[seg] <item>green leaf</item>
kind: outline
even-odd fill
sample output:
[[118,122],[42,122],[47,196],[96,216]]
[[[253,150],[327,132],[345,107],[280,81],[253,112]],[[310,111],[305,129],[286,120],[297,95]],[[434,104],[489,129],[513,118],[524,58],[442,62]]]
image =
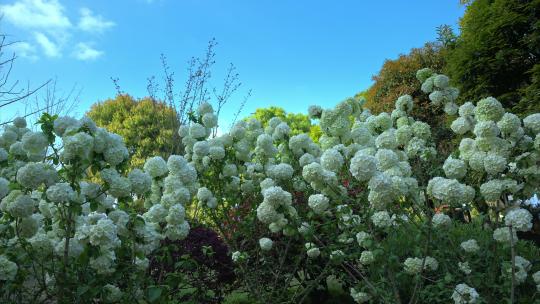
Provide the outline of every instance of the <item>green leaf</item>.
[[80,296],[86,293],[90,288],[88,285],[82,285],[84,286],[79,286],[77,289],[77,296]]
[[161,287],[157,286],[149,286],[147,290],[148,297],[148,301],[152,303],[156,301],[161,297],[162,291]]

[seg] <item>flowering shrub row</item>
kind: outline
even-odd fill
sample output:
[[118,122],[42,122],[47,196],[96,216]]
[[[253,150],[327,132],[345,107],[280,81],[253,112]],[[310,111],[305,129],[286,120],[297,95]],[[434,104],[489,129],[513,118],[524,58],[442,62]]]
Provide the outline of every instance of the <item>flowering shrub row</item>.
[[[316,145],[307,134],[292,135],[289,126],[278,118],[271,119],[265,128],[255,119],[237,122],[228,133],[211,138],[218,119],[209,103],[200,104],[190,124],[179,127],[185,154],[148,158],[143,169],[125,170],[129,155],[120,137],[95,126],[91,120],[44,115],[39,122],[42,131],[29,131],[24,120],[18,119],[0,135],[0,213],[0,298],[8,302],[108,302],[173,301],[179,282],[162,278],[173,274],[184,275],[179,248],[192,255],[201,266],[226,265],[215,275],[226,285],[234,279],[223,248],[213,235],[210,247],[182,243],[190,233],[190,224],[212,227],[228,245],[236,271],[236,285],[264,303],[301,302],[331,282],[342,287],[355,303],[493,303],[504,299],[511,303],[533,303],[540,292],[540,267],[535,263],[540,251],[533,243],[521,239],[537,235],[539,204],[536,195],[540,187],[540,113],[522,119],[506,111],[494,97],[457,106],[458,90],[450,86],[448,77],[423,69],[416,76],[435,107],[453,119],[450,127],[460,143],[450,155],[440,156],[429,125],[410,116],[414,103],[411,96],[398,97],[393,112],[372,115],[359,100],[349,99],[328,110],[315,106],[308,108],[311,119],[318,120],[323,134]],[[197,228],[197,235],[211,233]]]

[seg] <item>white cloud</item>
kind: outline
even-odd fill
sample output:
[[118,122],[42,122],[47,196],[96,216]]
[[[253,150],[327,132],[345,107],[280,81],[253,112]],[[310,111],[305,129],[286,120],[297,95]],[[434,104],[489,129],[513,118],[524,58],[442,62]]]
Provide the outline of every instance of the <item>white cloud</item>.
[[39,58],[36,53],[36,47],[31,44],[27,42],[17,42],[12,44],[8,47],[8,51],[15,53],[16,57],[26,58],[32,61],[36,61]]
[[47,57],[60,57],[61,55],[60,47],[54,42],[49,39],[46,35],[40,32],[34,32],[34,37],[37,43],[40,45],[44,52]]
[[88,33],[101,33],[114,26],[114,22],[106,19],[100,15],[93,12],[90,8],[84,7],[79,10],[80,18],[76,24],[73,24],[68,17],[65,7],[61,4],[60,0],[12,0],[10,4],[0,4],[0,15],[7,22],[22,30],[27,35],[32,38],[27,42],[18,46],[17,50],[18,56],[31,58],[36,61],[39,54],[43,53],[45,57],[54,58],[61,57],[66,48],[70,46],[75,46],[73,57],[80,60],[92,60],[102,56],[104,52],[96,49],[89,43],[85,43],[76,40],[79,34]]
[[20,0],[10,4],[0,5],[0,14],[2,14],[7,21],[19,27],[33,30],[50,31],[64,30],[70,28],[72,25],[69,19],[64,13],[64,7],[56,0]]
[[84,31],[92,33],[101,33],[115,25],[113,21],[106,20],[100,15],[95,15],[90,9],[86,8],[81,8],[80,13],[81,17],[78,24],[78,28]]
[[103,55],[105,53],[102,51],[100,51],[91,47],[90,45],[86,43],[80,42],[75,46],[75,50],[73,53],[73,55],[76,59],[84,61],[90,60],[94,60]]

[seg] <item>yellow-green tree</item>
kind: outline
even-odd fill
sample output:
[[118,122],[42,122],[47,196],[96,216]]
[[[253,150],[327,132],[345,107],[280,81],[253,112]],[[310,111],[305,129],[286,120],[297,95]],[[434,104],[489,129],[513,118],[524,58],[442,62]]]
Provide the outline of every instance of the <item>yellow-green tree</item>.
[[312,125],[310,118],[307,115],[299,113],[287,113],[283,108],[271,106],[267,108],[259,108],[250,116],[247,118],[255,118],[259,120],[265,128],[269,120],[274,117],[277,117],[288,124],[291,129],[291,135],[295,135],[303,133],[308,133],[313,140],[317,142],[322,133],[318,125]]
[[135,99],[131,96],[126,94],[119,94],[113,99],[109,99],[102,102],[95,103],[88,112],[87,115],[96,122],[98,126],[106,128],[108,131],[116,133],[123,137],[131,155],[130,165],[133,167],[142,167],[146,159],[151,156],[159,155],[165,157],[171,154],[179,153],[181,148],[181,143],[177,133],[179,122],[175,110],[166,104],[149,98]]

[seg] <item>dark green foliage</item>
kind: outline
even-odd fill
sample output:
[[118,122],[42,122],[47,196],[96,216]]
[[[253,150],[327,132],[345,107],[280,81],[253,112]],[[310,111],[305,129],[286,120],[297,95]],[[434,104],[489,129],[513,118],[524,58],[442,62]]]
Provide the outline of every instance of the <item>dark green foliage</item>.
[[461,33],[453,49],[448,50],[447,63],[447,73],[461,91],[461,101],[476,100],[483,97],[492,96],[496,98],[507,108],[512,109],[520,115],[540,110],[539,80],[540,32],[540,0],[477,0],[470,3],[460,23]]

